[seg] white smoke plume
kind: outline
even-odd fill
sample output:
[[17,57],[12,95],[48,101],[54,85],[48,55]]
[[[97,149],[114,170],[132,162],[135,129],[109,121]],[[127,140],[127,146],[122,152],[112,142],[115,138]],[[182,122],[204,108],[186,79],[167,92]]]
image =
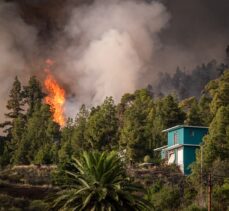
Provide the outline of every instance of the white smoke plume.
[[106,96],[113,96],[117,102],[123,94],[127,92],[132,92],[138,88],[146,86],[147,82],[151,82],[152,77],[146,77],[147,74],[153,76],[148,71],[153,69],[154,57],[155,52],[160,48],[160,42],[157,35],[167,26],[169,16],[165,8],[161,3],[155,2],[149,3],[136,1],[104,0],[98,0],[93,3],[80,6],[72,10],[71,18],[65,29],[65,33],[71,41],[63,56],[67,71],[64,74],[65,83],[69,84],[76,96],[72,103],[68,104],[67,108],[71,110],[72,107],[77,107],[83,103],[90,105],[95,105],[102,102]]

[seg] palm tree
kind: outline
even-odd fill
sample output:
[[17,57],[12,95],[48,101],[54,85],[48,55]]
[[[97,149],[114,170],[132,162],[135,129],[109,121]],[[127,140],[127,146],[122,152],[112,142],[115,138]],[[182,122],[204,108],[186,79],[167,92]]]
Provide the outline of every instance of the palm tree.
[[71,171],[66,171],[66,173],[70,179],[70,186],[69,184],[65,186],[56,194],[52,204],[52,209],[56,210],[89,211],[131,211],[152,210],[151,204],[144,199],[143,198],[144,189],[139,185],[132,182],[126,174],[123,163],[115,152],[82,152],[80,159],[73,158]]

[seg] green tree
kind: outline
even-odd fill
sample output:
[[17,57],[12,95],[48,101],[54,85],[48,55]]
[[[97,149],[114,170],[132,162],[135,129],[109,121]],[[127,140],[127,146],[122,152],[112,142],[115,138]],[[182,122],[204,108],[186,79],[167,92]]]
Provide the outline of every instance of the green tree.
[[210,109],[213,115],[215,115],[218,109],[222,106],[227,106],[229,103],[229,94],[228,96],[229,90],[229,70],[225,70],[222,76],[219,78],[215,80],[211,81],[206,85],[205,89],[205,93],[209,95],[212,99],[211,103],[210,104]]
[[24,132],[25,132],[26,122],[24,116],[20,115],[19,116],[18,118],[14,120],[12,130],[12,136],[11,141],[8,145],[8,152],[10,155],[11,159],[10,163],[15,163],[15,153],[20,146],[20,145],[22,141]]
[[24,86],[23,93],[24,103],[28,105],[27,115],[30,116],[31,116],[36,109],[36,107],[38,107],[42,105],[42,101],[45,96],[45,95],[42,91],[42,87],[40,83],[35,76],[32,76],[29,81],[27,86]]
[[181,203],[181,199],[180,195],[179,188],[176,186],[173,187],[165,184],[163,186],[160,182],[153,185],[153,186],[149,188],[146,195],[145,194],[145,199],[151,202],[154,206],[155,210],[160,211],[173,211],[178,210],[179,207]]
[[[86,139],[85,134],[86,129],[87,127],[87,123],[89,115],[89,111],[87,110],[85,105],[82,105],[82,106],[79,112],[76,117],[75,122],[75,124],[71,141],[74,151],[80,151],[83,149],[88,149],[90,145],[89,144]],[[115,120],[116,122],[115,116],[111,117],[114,118],[114,124],[116,124]],[[114,114],[113,112],[112,116]]]
[[[125,106],[125,110],[123,115],[122,126],[120,129],[120,139],[119,143],[122,149],[126,150],[126,153],[129,160],[138,161],[143,161],[144,156],[152,152],[152,145],[151,141],[152,135],[152,119],[154,116],[154,105],[153,100],[150,94],[147,90],[143,89],[144,90],[139,90],[134,93],[128,101]],[[123,96],[126,97],[127,95]]]
[[152,210],[150,204],[139,195],[140,193],[144,193],[144,189],[140,186],[135,184],[127,177],[123,164],[117,154],[113,152],[108,153],[106,152],[101,153],[97,152],[84,152],[79,159],[74,158],[73,161],[72,170],[65,172],[71,179],[71,183],[64,187],[56,195],[52,204],[52,208],[64,210],[92,210],[101,211],[112,210],[110,211],[128,210],[132,211],[137,210]]
[[9,140],[10,139],[12,135],[13,120],[20,116],[21,115],[22,115],[23,108],[22,110],[23,104],[22,99],[23,101],[22,95],[21,84],[17,77],[15,77],[15,79],[11,91],[10,89],[9,99],[7,102],[6,108],[10,111],[4,115],[8,120],[1,124],[0,127],[6,128],[4,130],[5,133]]
[[22,111],[23,113],[23,101],[22,103],[23,98],[22,97],[21,84],[17,77],[15,77],[15,79],[11,91],[10,89],[9,99],[7,103],[6,107],[9,112],[5,114],[6,120],[6,121],[0,124],[0,128],[1,126],[3,128],[3,132],[6,134],[5,137],[2,137],[1,144],[2,145],[2,149],[0,153],[1,158],[0,159],[0,165],[2,166],[6,165],[10,163],[12,159],[13,150],[17,147],[17,143],[24,124],[23,116]]
[[202,95],[199,101],[199,106],[202,122],[203,120],[203,125],[208,126],[209,126],[214,116],[211,112],[210,107],[211,98],[208,95],[207,97],[204,93],[204,95]]
[[188,125],[198,126],[202,126],[204,124],[203,122],[201,113],[198,103],[196,99],[193,99],[195,100],[191,103],[189,111],[188,110],[186,119],[184,123]]
[[[28,121],[25,128],[22,140],[15,154],[15,162],[18,163],[27,164],[36,161],[36,163],[43,159],[46,164],[47,162],[46,158],[50,155],[50,151],[52,148],[52,156],[57,154],[53,151],[58,150],[52,146],[58,144],[60,138],[59,125],[52,120],[52,115],[50,109],[48,105],[43,105],[35,107],[36,110],[33,112],[32,116],[28,118]],[[50,158],[48,163],[52,163],[57,158],[53,157],[54,158]]]
[[228,106],[219,108],[217,113],[211,124],[209,128],[209,133],[204,139],[203,151],[204,161],[209,168],[213,162],[218,158],[221,160],[229,159],[228,150],[229,152],[229,104]]
[[85,138],[85,132],[87,124],[87,120],[89,113],[86,108],[84,104],[82,106],[74,121],[72,120],[74,119],[68,119],[66,126],[62,129],[61,134],[61,147],[58,154],[59,154],[59,158],[61,165],[63,165],[71,160],[71,158],[74,154],[74,156],[79,155],[79,153],[83,150],[88,149],[89,145]]
[[218,186],[214,187],[213,194],[213,206],[215,209],[216,210],[227,210],[229,206],[229,179],[227,178],[226,178],[223,183],[222,185],[216,185]]
[[74,128],[75,127],[74,124],[73,120],[70,118],[69,118],[64,128],[62,129],[61,134],[61,145],[60,149],[58,153],[59,160],[61,164],[65,164],[65,163],[70,161],[72,156],[74,152],[71,142],[73,134]]
[[179,108],[178,101],[176,98],[171,95],[169,95],[159,100],[156,104],[156,112],[157,116],[159,116],[162,122],[163,127],[166,128],[172,127],[177,125],[179,124],[183,124],[185,119],[185,113],[181,110],[183,109]]
[[111,149],[117,147],[118,121],[116,113],[116,107],[112,98],[110,97],[106,98],[102,105],[91,111],[91,113],[88,119],[87,126],[85,130],[85,138],[89,144],[90,147],[97,150]]

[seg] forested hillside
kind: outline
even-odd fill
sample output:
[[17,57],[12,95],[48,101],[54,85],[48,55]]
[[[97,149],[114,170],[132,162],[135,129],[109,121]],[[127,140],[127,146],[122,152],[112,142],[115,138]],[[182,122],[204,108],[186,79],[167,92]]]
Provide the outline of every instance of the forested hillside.
[[157,83],[154,83],[148,86],[149,90],[156,96],[160,96],[169,94],[170,93],[176,93],[179,98],[179,99],[183,99],[194,96],[198,98],[201,96],[201,93],[205,86],[208,82],[215,79],[220,76],[223,72],[228,66],[224,64],[223,63],[219,64],[214,60],[205,64],[199,65],[195,67],[195,68],[191,70],[187,70],[184,68],[177,67],[177,68],[174,74],[163,73],[159,73]]
[[[136,202],[136,210],[205,210],[207,203],[206,199],[209,175],[212,176],[213,185],[212,202],[213,210],[228,210],[229,181],[228,177],[229,145],[229,70],[224,70],[219,77],[207,83],[199,96],[186,98],[180,101],[177,96],[171,94],[155,98],[150,90],[146,89],[137,90],[133,93],[126,93],[117,105],[111,97],[107,97],[102,104],[91,108],[83,105],[75,118],[69,118],[63,128],[53,121],[51,109],[43,100],[45,96],[40,83],[35,77],[31,77],[27,85],[22,86],[19,78],[16,77],[9,94],[9,98],[6,106],[9,111],[5,114],[6,120],[0,124],[3,130],[0,147],[0,163],[2,169],[9,169],[16,165],[28,165],[32,164],[41,165],[58,165],[58,170],[53,177],[54,186],[63,187],[67,184],[72,185],[69,175],[76,179],[76,184],[81,183],[80,189],[86,189],[90,197],[76,194],[78,201],[78,206],[85,210],[84,206],[94,207],[94,201],[99,200],[99,206],[111,206],[113,199],[107,202],[107,192],[102,189],[94,195],[90,195],[90,191],[95,191],[90,185],[95,171],[97,180],[104,185],[113,177],[114,195],[119,187],[125,192],[135,187],[136,191],[132,192],[129,199],[124,195],[117,196],[121,202],[131,207]],[[150,187],[136,186],[130,183],[129,176],[123,167],[132,165],[131,169],[143,162],[152,162],[156,167],[164,165],[158,154],[154,153],[153,149],[166,144],[166,137],[162,130],[179,124],[209,126],[209,133],[203,138],[202,153],[197,152],[197,161],[192,167],[192,174],[184,179],[177,170],[171,171],[165,170],[165,178],[156,175]],[[58,195],[55,202],[51,203],[54,210],[64,206],[70,209],[72,204],[60,199],[61,195]],[[192,73],[197,76],[200,72],[209,75],[204,70],[211,71],[216,67],[211,63]],[[61,192],[65,198],[75,193],[65,189]],[[105,169],[101,170],[98,162],[104,162]],[[142,197],[140,201],[136,201],[136,192]],[[183,73],[178,70],[173,79]],[[106,201],[100,201],[96,194],[100,195]],[[176,182],[169,178],[176,174]],[[74,176],[78,171],[85,176]],[[108,171],[113,164],[116,170]],[[178,186],[177,181],[183,181]],[[176,168],[175,167],[164,167],[162,168]],[[97,166],[94,170],[91,166]],[[2,210],[7,209],[2,206]],[[14,204],[15,208],[19,206]],[[186,97],[185,93],[182,98]],[[122,178],[125,183],[121,182]],[[144,181],[140,181],[144,185]]]

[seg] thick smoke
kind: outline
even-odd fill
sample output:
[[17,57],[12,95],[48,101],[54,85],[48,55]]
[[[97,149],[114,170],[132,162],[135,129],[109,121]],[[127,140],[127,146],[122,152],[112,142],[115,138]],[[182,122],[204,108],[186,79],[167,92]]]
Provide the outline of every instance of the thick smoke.
[[15,76],[19,76],[22,80],[28,78],[28,74],[26,61],[26,57],[34,53],[32,49],[35,49],[36,37],[36,31],[31,27],[25,24],[18,14],[15,5],[3,3],[1,1],[0,6],[0,59],[0,81],[1,87],[0,92],[1,102],[0,106],[1,114],[0,119],[2,119],[5,108],[6,102],[8,98],[10,88],[15,77]]
[[168,10],[171,16],[170,25],[160,35],[163,46],[157,54],[156,56],[157,66],[156,64],[157,70],[171,73],[175,71],[177,66],[184,68],[188,71],[192,70],[195,66],[215,59],[219,62],[223,62],[225,58],[225,51],[226,47],[229,43],[229,0],[223,0],[218,1],[214,0],[190,0],[186,1],[182,0],[161,0]]
[[66,82],[71,83],[71,87],[77,94],[76,102],[90,104],[94,105],[102,102],[106,96],[113,96],[115,100],[119,100],[122,95],[127,92],[131,92],[140,87],[144,87],[146,82],[150,82],[149,78],[145,81],[145,77],[153,67],[153,58],[155,53],[160,46],[158,34],[167,24],[169,16],[165,8],[162,4],[153,2],[151,4],[132,1],[109,1],[99,0],[91,4],[76,8],[72,11],[72,15],[70,21],[65,30],[67,35],[71,40],[70,46],[64,56],[67,67],[70,72],[66,71]]
[[[8,4],[0,0],[0,39],[1,43],[0,50],[0,76],[1,88],[0,92],[1,100],[0,108],[3,114],[12,81],[17,74],[21,80],[25,80],[34,73],[42,79],[43,75],[40,67],[43,61],[49,57],[57,61],[54,73],[61,84],[66,88],[68,95],[68,102],[66,108],[68,114],[73,115],[83,102],[88,105],[95,105],[103,101],[106,96],[113,96],[115,100],[119,100],[122,94],[126,92],[131,92],[138,88],[146,87],[148,83],[154,82],[158,71],[173,73],[177,66],[184,67],[188,70],[197,65],[215,59],[221,62],[224,58],[224,51],[228,43],[229,25],[229,7],[228,0],[217,1],[213,0],[172,0],[69,0],[7,0]],[[30,64],[34,64],[32,69]]]

